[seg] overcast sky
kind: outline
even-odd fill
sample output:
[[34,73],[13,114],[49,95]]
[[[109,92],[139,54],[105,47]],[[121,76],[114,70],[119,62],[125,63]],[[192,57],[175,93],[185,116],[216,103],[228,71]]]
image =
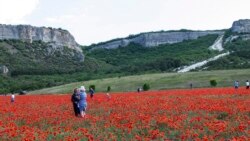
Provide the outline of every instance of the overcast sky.
[[231,27],[233,21],[240,19],[250,19],[250,0],[0,0],[0,24],[28,24],[36,26],[43,26],[67,29],[75,38],[77,42],[83,45],[87,45],[120,37],[125,37],[131,34],[136,34],[142,32],[165,30],[187,29],[200,30],[222,29]]

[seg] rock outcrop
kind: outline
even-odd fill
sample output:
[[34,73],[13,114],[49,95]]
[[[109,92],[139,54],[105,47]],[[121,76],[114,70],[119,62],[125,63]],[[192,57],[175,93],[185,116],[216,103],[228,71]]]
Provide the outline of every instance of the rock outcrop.
[[250,33],[250,20],[249,19],[245,19],[243,20],[239,20],[234,22],[231,28],[232,33],[233,32],[240,33]]
[[98,44],[94,46],[94,49],[98,48],[115,49],[115,48],[127,46],[130,43],[134,43],[139,44],[145,47],[153,47],[158,46],[162,44],[170,44],[177,43],[181,42],[185,40],[191,40],[196,39],[202,36],[205,36],[209,34],[216,34],[221,35],[225,32],[223,31],[171,31],[168,31],[164,32],[155,32],[143,33],[136,35],[132,36],[134,37],[129,37],[106,42]]
[[30,42],[37,41],[39,40],[44,42],[49,43],[54,47],[67,46],[67,47],[78,51],[78,52],[82,52],[82,51],[72,35],[66,30],[60,29],[51,28],[41,27],[36,27],[28,25],[10,25],[0,24],[0,40],[7,39],[11,39],[22,40]]
[[231,28],[230,27],[230,31],[233,33],[228,37],[226,38],[224,44],[229,43],[227,42],[231,42],[240,38],[242,40],[250,40],[250,20],[248,19],[243,19],[245,20],[240,20],[233,22],[233,24]]
[[5,65],[0,65],[0,73],[5,75],[8,74],[9,70]]

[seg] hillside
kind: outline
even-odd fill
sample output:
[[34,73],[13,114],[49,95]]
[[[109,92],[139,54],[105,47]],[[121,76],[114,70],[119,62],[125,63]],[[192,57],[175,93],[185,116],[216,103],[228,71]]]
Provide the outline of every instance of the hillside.
[[28,25],[4,25],[0,24],[0,94],[5,93],[15,92],[17,93],[22,90],[31,90],[60,85],[77,81],[93,79],[101,76],[92,76],[97,70],[101,71],[110,65],[90,57],[85,57],[78,43],[74,39],[74,38],[67,30],[42,27],[36,27]]
[[155,72],[176,72],[174,71],[182,72],[199,70],[230,69],[249,68],[250,64],[249,65],[250,59],[249,55],[250,46],[249,42],[250,36],[250,20],[240,20],[234,22],[231,28],[226,30],[204,31],[192,31],[188,30],[155,32],[143,33],[119,39],[116,39],[98,44],[95,44],[84,49],[84,51],[87,55],[110,64],[118,67],[120,69],[112,72],[119,72],[129,74],[137,74]]
[[32,94],[36,94],[59,93],[72,93],[72,90],[83,85],[87,88],[91,85],[95,85],[97,92],[106,92],[108,86],[112,87],[111,88],[111,92],[134,91],[136,91],[138,87],[142,87],[143,83],[147,83],[151,86],[151,90],[173,89],[178,88],[189,88],[189,84],[192,83],[194,88],[205,87],[210,87],[210,80],[216,80],[218,83],[217,87],[229,87],[233,86],[233,82],[236,80],[240,80],[240,86],[244,86],[246,80],[250,78],[250,69],[244,69],[240,70],[230,70],[208,71],[198,72],[176,73],[164,73],[150,74],[130,76],[121,77],[117,77],[104,79],[100,79],[87,81],[83,81],[75,83],[68,84],[60,86],[49,88],[39,90],[30,92]]
[[82,62],[83,57],[81,53],[73,49],[64,46],[59,49],[54,48],[48,43],[43,42],[39,41],[34,41],[31,43],[27,42],[23,42],[19,40],[0,40],[0,59],[1,65],[7,66],[10,71],[12,76],[15,75],[22,75],[27,74],[31,75],[36,74],[50,74],[63,73],[76,72],[82,69],[83,60]]
[[234,39],[232,42],[224,44],[224,48],[230,51],[231,53],[230,55],[219,59],[215,61],[210,62],[206,65],[199,69],[213,70],[224,69],[239,69],[250,68],[250,40],[245,40],[241,38],[236,38],[238,39]]
[[28,25],[10,25],[0,24],[0,48],[1,52],[0,57],[0,64],[7,67],[11,75],[32,74],[45,74],[66,73],[78,71],[76,66],[79,64],[81,70],[82,63],[84,60],[84,56],[80,47],[71,34],[67,30],[51,28],[41,27],[36,27]]
[[42,27],[35,27],[27,25],[20,25],[16,26],[8,25],[0,25],[0,70],[2,74],[0,77],[0,93],[17,92],[21,90],[32,90],[61,85],[74,82],[113,77],[121,77],[131,75],[140,75],[154,73],[181,72],[211,70],[239,69],[243,68],[246,69],[250,67],[250,20],[240,20],[234,22],[230,29],[206,31],[179,30],[175,31],[160,31],[144,33],[129,36],[125,38],[115,39],[109,41],[91,45],[92,46],[81,46],[75,41],[73,36],[66,30]]
[[118,72],[132,74],[140,73],[145,72],[162,72],[166,71],[170,72],[175,70],[177,68],[182,66],[191,64],[199,60],[203,60],[219,53],[208,48],[208,47],[212,45],[216,39],[217,39],[218,35],[207,35],[194,40],[189,40],[174,44],[167,44],[161,45],[157,47],[151,48],[146,48],[138,44],[131,43],[128,46],[115,49],[98,49],[87,51],[83,51],[87,54],[85,55],[105,62],[111,65],[120,67],[117,69],[113,72]]
[[8,93],[13,92],[17,93],[21,90],[34,90],[43,88],[48,87],[56,86],[74,82],[79,82],[79,81],[95,79],[100,78],[105,78],[115,76],[117,76],[117,74],[105,74],[106,70],[111,67],[109,65],[101,61],[89,57],[85,57],[85,61],[83,63],[83,70],[79,70],[79,72],[69,73],[62,73],[48,74],[42,73],[44,74],[37,74],[15,75],[9,76],[11,75],[0,75],[0,94],[3,93]]

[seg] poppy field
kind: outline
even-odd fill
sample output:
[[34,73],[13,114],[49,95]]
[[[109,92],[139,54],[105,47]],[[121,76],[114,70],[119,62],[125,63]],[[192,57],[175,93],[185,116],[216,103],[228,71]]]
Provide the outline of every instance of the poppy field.
[[66,140],[70,141],[79,140],[208,140],[240,140],[238,141],[250,140],[250,90],[246,90],[245,88],[241,88],[236,91],[232,88],[204,88],[202,89],[165,90],[161,91],[135,92],[111,93],[111,99],[107,99],[104,93],[95,94],[93,99],[87,98],[88,103],[87,114],[85,118],[75,117],[71,100],[71,94],[65,95],[33,95],[17,96],[14,103],[10,103],[10,96],[0,96],[0,140],[54,140]]

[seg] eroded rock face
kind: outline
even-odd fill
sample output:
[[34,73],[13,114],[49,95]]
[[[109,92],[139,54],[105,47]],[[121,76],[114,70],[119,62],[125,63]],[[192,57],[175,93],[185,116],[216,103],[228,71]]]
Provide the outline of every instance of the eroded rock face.
[[95,46],[94,48],[103,48],[112,49],[120,47],[124,47],[128,45],[130,43],[136,43],[141,45],[145,47],[154,47],[163,44],[170,44],[177,43],[181,42],[185,40],[189,40],[196,39],[202,36],[205,36],[209,34],[218,34],[220,35],[224,33],[223,31],[175,31],[173,32],[158,32],[148,33],[144,33],[137,35],[132,38],[125,38],[109,42],[100,44]]
[[250,20],[248,19],[244,19],[246,20],[239,20],[234,22],[231,29],[232,32],[241,33],[250,33]]
[[69,48],[82,52],[82,51],[72,35],[66,30],[60,29],[51,28],[41,27],[36,27],[28,25],[10,25],[0,24],[0,40],[7,39],[13,39],[22,40],[30,42],[36,41],[40,40],[47,43],[50,43],[57,46],[66,46]]

